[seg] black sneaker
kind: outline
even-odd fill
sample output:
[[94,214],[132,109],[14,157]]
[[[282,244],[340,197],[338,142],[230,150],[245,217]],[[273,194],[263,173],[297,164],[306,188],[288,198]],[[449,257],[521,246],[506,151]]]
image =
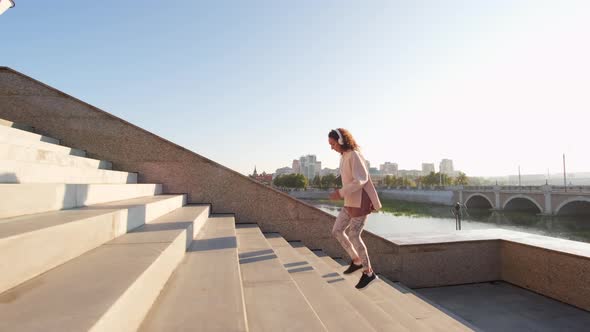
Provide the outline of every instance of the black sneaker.
[[345,274],[349,274],[354,272],[362,268],[362,264],[358,265],[354,264],[354,262],[351,262],[350,266],[342,273]]
[[358,289],[361,289],[367,286],[368,285],[373,281],[377,279],[377,277],[375,273],[373,272],[371,276],[368,276],[364,271],[359,281],[355,287]]

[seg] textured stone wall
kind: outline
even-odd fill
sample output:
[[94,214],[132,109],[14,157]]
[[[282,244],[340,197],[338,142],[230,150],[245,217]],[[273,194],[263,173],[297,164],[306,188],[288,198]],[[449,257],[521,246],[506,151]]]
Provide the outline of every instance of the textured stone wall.
[[514,242],[503,241],[501,247],[502,279],[508,282],[558,300],[576,306],[590,312],[590,258],[586,256],[580,256]]

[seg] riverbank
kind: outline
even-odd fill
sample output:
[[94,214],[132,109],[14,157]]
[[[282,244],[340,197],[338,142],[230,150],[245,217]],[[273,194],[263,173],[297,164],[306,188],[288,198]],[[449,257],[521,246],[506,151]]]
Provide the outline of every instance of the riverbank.
[[[454,203],[452,190],[428,190],[406,189],[377,189],[378,193],[381,200],[389,200],[422,203],[434,204],[448,206],[452,206]],[[286,192],[290,195],[296,198],[304,200],[328,200],[329,194],[331,191],[326,190],[308,189],[309,190],[292,191]]]

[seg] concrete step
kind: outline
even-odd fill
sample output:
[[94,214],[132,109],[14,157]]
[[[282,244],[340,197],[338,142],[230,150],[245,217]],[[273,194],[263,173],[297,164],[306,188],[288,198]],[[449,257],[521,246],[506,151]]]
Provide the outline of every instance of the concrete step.
[[257,225],[249,224],[238,224],[236,230],[238,244],[239,262],[243,285],[244,299],[246,306],[248,329],[252,331],[328,331],[322,323],[279,260],[262,234]]
[[0,126],[3,126],[10,127],[26,131],[33,133],[35,132],[33,127],[21,124],[15,123],[14,122],[2,119],[0,119]]
[[316,255],[301,243],[297,242],[289,243],[301,256],[305,258],[324,279],[344,297],[349,304],[353,307],[371,324],[372,328],[378,331],[412,331],[402,325],[403,320],[398,317],[394,317],[386,312],[379,306],[366,297],[343,278],[340,269],[336,269],[326,264]]
[[100,160],[69,155],[59,152],[45,150],[35,147],[17,145],[6,143],[0,143],[0,160],[10,160],[28,162],[34,162],[42,164],[50,164],[60,166],[75,167],[84,168],[103,169],[109,170],[112,169],[112,163],[107,161]]
[[109,183],[114,184],[137,183],[137,173],[133,173],[118,171],[72,167],[68,167],[32,162],[28,162],[9,160],[0,160],[0,181],[3,183],[64,183],[68,184],[73,183],[81,184],[100,183],[106,184]]
[[375,331],[367,321],[346,301],[336,289],[332,287],[324,280],[321,277],[311,264],[295,251],[292,246],[277,233],[269,233],[264,235],[280,261],[290,274],[300,290],[328,330],[333,331]]
[[[425,326],[434,331],[472,331],[469,328],[415,296],[406,296],[380,279],[370,285],[363,293],[376,303],[385,308],[396,309],[404,311],[420,322],[422,326]],[[321,252],[317,253],[322,255],[321,260],[335,268],[345,269],[349,264],[342,260],[335,260]],[[354,273],[349,275],[343,275],[345,279],[352,284],[356,284],[361,276],[361,271],[359,270]]]
[[179,209],[133,231],[109,242],[70,261],[13,289],[0,295],[0,331],[136,331],[168,279],[184,256],[187,245],[192,238],[195,221],[209,208],[197,207],[184,207]]
[[186,200],[185,195],[163,195],[159,196],[146,197],[94,205],[83,208],[44,213],[28,216],[9,218],[0,220],[0,284],[0,293],[57,266],[129,231],[183,206]]
[[183,260],[168,282],[140,328],[141,332],[158,331],[217,331],[221,332],[230,331],[247,331],[246,313],[242,290],[242,284],[239,267],[235,226],[235,221],[233,217],[210,217],[199,232],[190,246]]
[[0,218],[6,218],[81,207],[96,204],[162,194],[162,188],[161,184],[0,184]]
[[[385,312],[410,331],[416,331],[431,332],[433,329],[410,314],[405,309],[406,303],[389,301],[385,300],[381,294],[382,290],[376,285],[383,282],[380,280],[376,280],[365,288],[361,290],[362,293]],[[348,266],[342,266],[331,259],[321,251],[315,251],[312,253],[319,257],[322,262],[337,271],[344,279],[349,281],[349,285],[356,285],[360,278],[361,274],[360,270],[350,275],[346,275],[342,273]]]
[[[73,155],[82,157],[86,157],[86,152],[82,150],[67,147],[56,144],[56,141],[48,138],[42,138],[43,136],[5,126],[0,126],[0,143],[3,143],[21,146],[32,147],[40,149],[40,150],[57,152],[68,155]],[[31,135],[37,135],[35,136],[29,136]]]
[[22,130],[14,126],[14,122],[10,126],[6,125],[0,125],[0,137],[4,137],[9,140],[13,139],[17,139],[22,141],[39,142],[44,142],[59,145],[60,141],[57,139],[37,134],[30,131]]

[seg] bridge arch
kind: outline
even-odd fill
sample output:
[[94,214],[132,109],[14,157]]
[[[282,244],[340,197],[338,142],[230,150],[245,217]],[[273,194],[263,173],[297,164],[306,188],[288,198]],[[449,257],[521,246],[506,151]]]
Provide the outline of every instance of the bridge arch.
[[[563,202],[555,209],[554,214],[557,215],[561,214],[563,215],[565,213],[560,213],[563,208],[569,205],[579,203],[590,206],[590,198],[588,197],[576,196],[577,197],[572,197],[568,199]],[[586,215],[590,215],[590,209],[588,212],[582,213],[582,214]]]
[[[467,208],[486,208],[493,209],[494,205],[490,199],[485,195],[480,193],[475,193],[468,196],[464,203]],[[485,204],[486,200],[487,201],[489,205]],[[470,203],[471,200],[471,205]]]
[[[532,198],[526,195],[522,194],[516,194],[518,195],[513,195],[506,199],[502,207],[502,210],[507,210],[508,205],[512,203],[513,205],[515,200],[524,200],[533,204],[537,209],[537,213],[541,213],[544,211],[540,204]],[[531,209],[525,206],[524,209],[528,210],[532,210]],[[529,204],[531,207],[533,206]]]

